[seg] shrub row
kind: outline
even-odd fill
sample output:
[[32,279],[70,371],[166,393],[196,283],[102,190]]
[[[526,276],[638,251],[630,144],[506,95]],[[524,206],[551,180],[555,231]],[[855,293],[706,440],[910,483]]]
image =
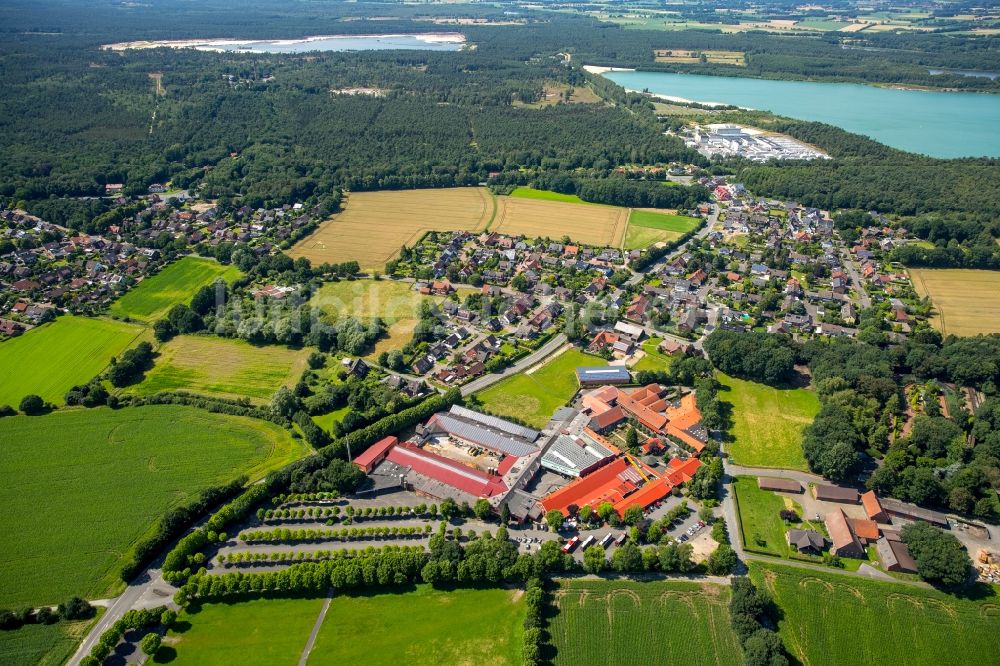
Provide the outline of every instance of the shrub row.
[[255,573],[233,572],[217,575],[196,574],[175,594],[175,601],[182,606],[195,599],[209,600],[256,593],[324,593],[330,586],[339,590],[375,586],[401,585],[418,581],[421,569],[427,560],[427,554],[422,547],[401,547],[387,546],[380,549],[374,549],[350,558],[337,558],[315,563],[309,562],[298,563],[279,571]]
[[429,524],[424,527],[359,527],[343,528],[338,530],[296,529],[280,528],[272,530],[260,530],[248,531],[241,535],[241,539],[247,543],[283,543],[300,541],[329,540],[349,541],[376,538],[401,538],[418,537],[429,533],[433,530]]
[[267,483],[254,484],[233,500],[222,507],[210,517],[205,526],[195,530],[181,539],[173,549],[166,556],[162,570],[166,579],[173,581],[192,563],[195,556],[204,546],[211,542],[224,541],[226,536],[222,529],[233,522],[245,518],[256,504],[267,498],[271,491]]
[[259,520],[268,521],[318,519],[343,516],[355,523],[367,519],[412,518],[433,518],[438,515],[436,503],[429,508],[422,504],[415,506],[391,506],[358,508],[348,505],[342,509],[340,506],[326,507],[312,507],[293,509],[258,509],[257,514]]
[[150,609],[138,610],[129,610],[107,630],[103,633],[98,641],[92,649],[90,654],[82,659],[81,666],[100,666],[111,653],[125,634],[129,631],[149,628],[163,623],[171,624],[175,613],[163,606]]
[[543,608],[546,600],[542,582],[539,578],[530,578],[526,584],[525,598],[527,611],[524,623],[524,630],[522,652],[522,665],[527,666],[536,666],[542,662],[541,651],[545,621],[543,613]]
[[235,400],[203,396],[181,391],[174,392],[160,392],[147,396],[128,395],[120,396],[121,404],[135,406],[170,404],[193,406],[214,413],[219,413],[236,416],[246,416],[271,422],[286,428],[291,428],[291,421],[267,408],[255,406],[244,400]]
[[265,552],[247,552],[243,551],[220,555],[217,560],[221,565],[228,566],[266,562],[284,563],[289,562],[321,561],[341,557],[344,553],[348,553],[352,551],[322,550],[316,551],[297,551]]
[[276,495],[272,498],[272,502],[277,506],[291,506],[308,502],[320,502],[340,499],[340,493],[334,491],[332,492],[294,493],[280,494]]

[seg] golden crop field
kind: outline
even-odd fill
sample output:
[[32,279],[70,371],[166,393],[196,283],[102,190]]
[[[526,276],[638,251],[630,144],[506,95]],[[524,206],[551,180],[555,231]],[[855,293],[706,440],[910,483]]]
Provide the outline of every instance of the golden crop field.
[[427,231],[480,230],[488,225],[494,214],[493,198],[486,188],[443,188],[439,189],[409,190],[350,193],[344,205],[344,210],[323,223],[316,232],[296,244],[289,253],[293,258],[306,257],[315,265],[326,262],[335,263],[357,260],[362,269],[382,270],[385,263],[396,256],[401,246],[413,243]]
[[575,241],[592,245],[620,247],[626,230],[629,213],[629,208],[590,204],[579,204],[514,197],[497,197],[497,210],[496,219],[491,229],[499,233],[511,235],[542,236],[557,239],[565,235]]
[[984,270],[964,269],[909,269],[915,289],[920,296],[929,296],[934,308],[935,314],[930,322],[943,333],[964,336],[1000,332],[1000,272]]

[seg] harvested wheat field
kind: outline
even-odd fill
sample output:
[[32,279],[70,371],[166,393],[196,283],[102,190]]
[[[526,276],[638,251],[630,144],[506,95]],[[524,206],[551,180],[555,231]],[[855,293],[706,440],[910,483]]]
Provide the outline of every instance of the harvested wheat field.
[[427,231],[480,230],[488,225],[494,214],[493,197],[486,188],[452,188],[350,193],[344,205],[344,210],[323,223],[317,231],[294,246],[289,253],[293,258],[306,257],[316,266],[325,262],[336,263],[356,260],[364,270],[382,270],[385,263],[396,256],[401,246],[412,244]]
[[985,270],[963,269],[909,269],[915,290],[921,296],[929,296],[935,313],[930,322],[943,333],[964,336],[1000,332],[1000,272]]
[[497,197],[497,207],[496,220],[490,230],[509,235],[542,236],[556,239],[566,236],[577,242],[591,245],[621,247],[630,212],[628,208],[591,204],[581,204],[513,197]]

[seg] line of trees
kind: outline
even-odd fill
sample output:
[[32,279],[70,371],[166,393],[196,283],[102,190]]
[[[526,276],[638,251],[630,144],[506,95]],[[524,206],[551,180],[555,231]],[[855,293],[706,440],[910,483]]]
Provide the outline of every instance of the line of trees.
[[251,530],[240,535],[241,539],[248,543],[285,543],[326,540],[349,541],[371,539],[418,538],[430,533],[431,528],[429,524],[424,527],[410,526],[382,526],[354,527],[328,530],[320,529],[299,529],[279,528],[271,530]]

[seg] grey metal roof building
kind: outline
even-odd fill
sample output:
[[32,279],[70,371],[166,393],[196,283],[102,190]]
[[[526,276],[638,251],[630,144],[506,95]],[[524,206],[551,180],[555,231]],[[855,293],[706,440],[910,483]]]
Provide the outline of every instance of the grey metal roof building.
[[625,384],[631,382],[631,375],[625,367],[621,366],[601,366],[597,367],[580,367],[576,369],[577,376],[581,385],[589,386],[605,384]]
[[524,439],[502,432],[444,413],[437,413],[426,423],[430,433],[446,434],[473,443],[500,453],[517,457],[522,457],[536,453],[540,450],[532,443]]
[[541,460],[541,465],[545,468],[567,476],[578,477],[584,472],[613,456],[613,452],[585,434],[575,437],[559,434],[545,451]]
[[458,405],[453,405],[450,409],[449,413],[454,416],[460,417],[467,420],[474,421],[492,429],[496,430],[533,442],[538,438],[539,432],[533,429],[493,416],[474,411]]

